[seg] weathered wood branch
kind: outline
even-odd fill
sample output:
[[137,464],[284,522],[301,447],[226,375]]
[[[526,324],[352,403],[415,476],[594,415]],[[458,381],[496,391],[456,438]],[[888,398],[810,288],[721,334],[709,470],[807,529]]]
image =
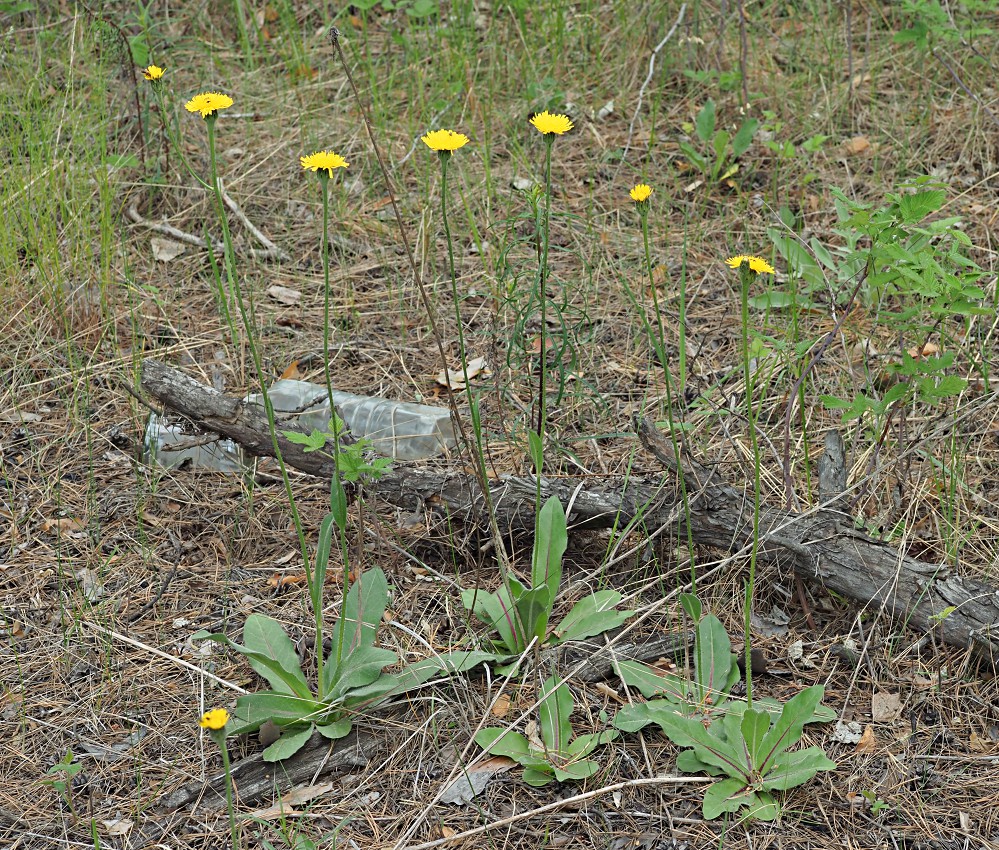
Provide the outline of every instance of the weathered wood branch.
[[[993,663],[999,658],[999,589],[982,581],[961,576],[948,566],[917,561],[853,528],[849,517],[836,510],[816,510],[801,515],[764,505],[760,521],[762,549],[766,556],[790,564],[800,577],[813,580],[872,609],[882,609],[918,631],[934,630],[942,643],[971,649],[978,657]],[[622,528],[635,523],[649,530],[673,525],[682,540],[686,535],[684,512],[678,494],[676,465],[671,448],[647,422],[639,428],[641,441],[669,470],[668,474],[631,476],[626,479],[590,478],[542,479],[542,498],[556,494],[568,508],[571,527],[578,529]],[[143,362],[142,386],[149,395],[207,430],[227,436],[253,455],[268,456],[273,453],[271,436],[261,407],[221,394],[154,360]],[[366,487],[368,491],[409,512],[425,511],[442,519],[476,522],[481,510],[481,495],[473,478],[459,471],[399,466]],[[684,474],[690,499],[690,530],[696,543],[734,552],[746,547],[752,535],[751,499],[696,463],[684,461]],[[535,489],[534,477],[505,476],[490,484],[500,526],[525,529],[533,528]],[[283,459],[294,468],[326,478],[332,475],[332,464],[279,437]]]

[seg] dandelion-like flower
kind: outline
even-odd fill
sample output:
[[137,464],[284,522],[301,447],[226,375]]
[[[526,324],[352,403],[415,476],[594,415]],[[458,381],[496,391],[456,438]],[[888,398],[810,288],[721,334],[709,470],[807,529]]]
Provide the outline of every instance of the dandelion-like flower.
[[639,183],[630,190],[630,196],[635,202],[640,203],[647,201],[653,192],[652,187],[646,184]]
[[554,114],[550,113],[546,110],[533,116],[529,122],[540,132],[545,135],[555,134],[561,135],[573,129],[573,123],[565,114]]
[[774,274],[775,270],[767,261],[759,257],[746,255],[738,255],[726,260],[727,265],[734,269],[738,269],[744,263],[748,265],[751,271],[758,275],[763,274]]
[[233,99],[227,95],[219,92],[206,92],[195,96],[185,104],[185,108],[192,113],[200,113],[202,118],[206,119],[213,116],[220,110],[233,106]]
[[441,129],[433,131],[429,131],[426,135],[422,137],[422,140],[430,149],[440,153],[452,153],[456,150],[462,147],[470,141],[468,137],[463,134],[447,129]]
[[314,172],[321,171],[327,172],[327,177],[332,177],[334,169],[341,168],[347,168],[349,165],[342,156],[329,150],[322,150],[306,156],[300,157],[300,163],[303,168]]
[[229,720],[229,712],[224,708],[215,708],[204,713],[199,720],[199,727],[213,731],[217,731],[223,729]]
[[164,69],[158,66],[152,64],[143,69],[142,74],[147,81],[158,81],[164,76]]

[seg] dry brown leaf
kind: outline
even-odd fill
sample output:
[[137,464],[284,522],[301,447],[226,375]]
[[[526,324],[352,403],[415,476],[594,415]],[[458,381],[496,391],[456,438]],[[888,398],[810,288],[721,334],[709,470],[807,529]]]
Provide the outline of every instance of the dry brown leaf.
[[[453,369],[449,368],[438,373],[436,379],[439,384],[452,390],[465,390],[465,375],[461,368]],[[466,368],[468,380],[470,381],[481,375],[486,376],[490,373],[483,356],[466,361]]]
[[86,527],[85,520],[73,517],[63,517],[45,520],[40,530],[44,533],[66,534],[83,531]]
[[914,359],[918,360],[924,357],[930,357],[938,355],[941,352],[939,346],[932,342],[928,342],[921,347],[922,348],[913,347],[909,349],[907,353]]
[[895,719],[902,713],[902,703],[899,695],[883,691],[879,691],[872,696],[871,705],[871,711],[873,722],[887,722]]
[[445,825],[440,828],[442,838],[447,839],[452,837],[457,834],[457,830]]
[[316,798],[330,793],[334,788],[333,783],[323,783],[315,785],[304,786],[292,789],[282,796],[278,804],[253,813],[254,816],[269,820],[279,818],[283,814],[287,815],[293,814],[295,805],[306,803]]
[[276,301],[286,306],[297,306],[301,301],[302,296],[300,291],[276,284],[269,287],[266,291],[267,295]]
[[844,142],[842,146],[845,153],[849,155],[858,155],[867,151],[871,148],[871,141],[865,136],[856,136]]
[[500,718],[505,717],[508,713],[510,708],[511,702],[510,696],[507,694],[500,694],[495,701],[491,710],[491,714],[495,717]]
[[293,360],[280,375],[280,379],[298,380],[302,380],[302,375],[299,369],[299,360]]
[[972,730],[969,737],[969,749],[974,752],[979,753],[983,753],[988,751],[992,748],[988,743],[979,736],[976,731]]
[[465,805],[484,790],[489,781],[494,777],[507,771],[516,764],[512,759],[504,756],[494,756],[467,769],[457,776],[453,782],[441,793],[440,802],[456,805]]
[[154,259],[160,262],[167,263],[175,259],[187,251],[187,246],[182,243],[172,240],[156,236],[150,239],[151,248]]
[[867,753],[872,752],[876,749],[877,744],[873,729],[871,725],[867,725],[860,740],[856,745],[855,750],[856,753]]

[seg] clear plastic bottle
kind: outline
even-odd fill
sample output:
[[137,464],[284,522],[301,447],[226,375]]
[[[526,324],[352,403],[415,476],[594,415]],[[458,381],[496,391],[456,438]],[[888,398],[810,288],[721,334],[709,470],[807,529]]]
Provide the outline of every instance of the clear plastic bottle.
[[[450,451],[457,445],[449,409],[354,394],[334,390],[332,394],[334,405],[354,437],[369,439],[376,454],[402,460],[422,460]],[[286,420],[296,420],[303,431],[326,430],[330,420],[329,401],[326,386],[288,379],[276,381],[268,392],[276,413]],[[259,401],[259,395],[250,395],[247,401]]]
[[[457,444],[449,411],[443,408],[359,395],[333,390],[333,401],[341,418],[355,437],[369,439],[376,454],[404,461],[423,460],[451,451]],[[242,450],[228,438],[199,444],[175,425],[170,425],[153,414],[147,426],[145,438],[146,457],[154,457],[162,466],[175,467],[187,462],[194,467],[215,469],[229,473],[236,473],[247,468]],[[276,415],[282,420],[295,422],[302,431],[327,430],[330,422],[329,401],[326,386],[282,378],[272,386],[268,393]],[[260,394],[251,394],[245,399],[249,402],[262,403]]]

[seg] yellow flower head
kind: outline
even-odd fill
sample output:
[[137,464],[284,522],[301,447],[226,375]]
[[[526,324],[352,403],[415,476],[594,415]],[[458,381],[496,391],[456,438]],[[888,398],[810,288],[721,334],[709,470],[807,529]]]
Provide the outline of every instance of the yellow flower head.
[[540,132],[545,135],[554,134],[561,135],[573,129],[573,123],[565,114],[551,114],[547,110],[533,116],[529,122]]
[[164,69],[155,65],[149,65],[148,67],[144,68],[142,72],[145,79],[149,81],[156,81],[161,79],[164,74]]
[[217,111],[231,107],[234,104],[232,98],[225,94],[218,92],[205,92],[197,95],[185,104],[186,109],[192,113],[199,112],[203,118],[214,116]]
[[421,139],[431,149],[438,152],[445,152],[452,153],[469,142],[469,138],[463,134],[445,129],[440,130],[430,131]]
[[630,190],[630,197],[636,202],[640,203],[648,200],[654,190],[649,185],[639,183]]
[[224,708],[215,708],[204,713],[199,720],[199,726],[202,728],[217,731],[225,727],[229,719],[229,712]]
[[301,166],[305,169],[315,172],[320,171],[326,171],[329,177],[333,177],[333,170],[339,168],[346,168],[350,165],[340,155],[328,150],[324,150],[300,158]]
[[745,262],[755,274],[774,274],[775,270],[767,261],[759,257],[744,255],[738,255],[726,260],[727,265],[734,269],[738,268]]

